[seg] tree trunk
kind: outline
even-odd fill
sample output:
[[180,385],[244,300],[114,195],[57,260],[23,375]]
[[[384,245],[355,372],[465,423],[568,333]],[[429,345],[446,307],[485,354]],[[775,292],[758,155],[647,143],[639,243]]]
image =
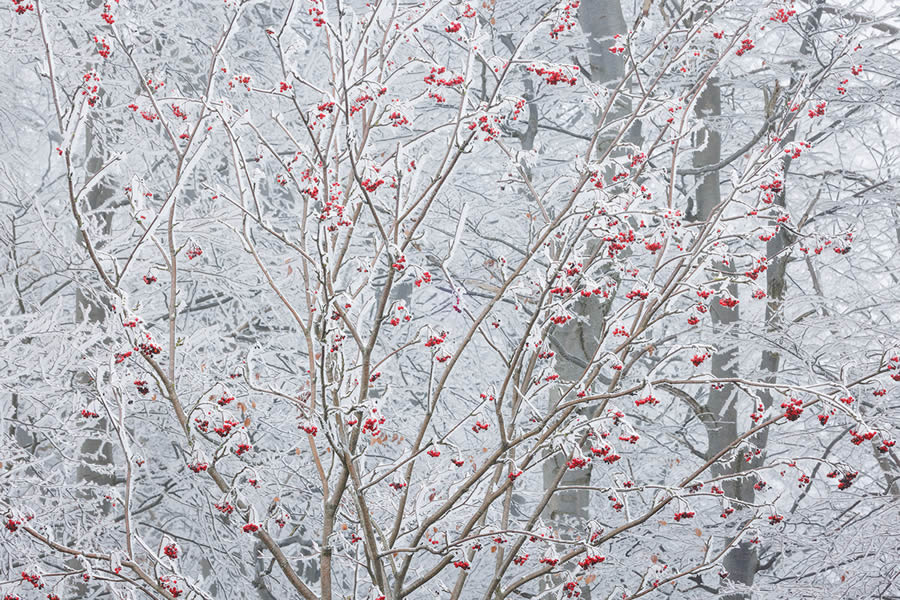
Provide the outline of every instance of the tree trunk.
[[[624,75],[624,65],[621,57],[611,54],[608,50],[616,34],[625,34],[627,29],[619,0],[598,0],[582,3],[578,12],[579,21],[586,36],[591,83],[614,88]],[[554,336],[554,347],[559,348],[556,370],[562,381],[570,382],[579,379],[594,354],[612,299],[601,303],[595,298],[580,298],[570,309],[583,320],[572,322]],[[583,534],[585,522],[589,519],[590,492],[585,489],[557,492],[550,500],[545,510],[546,519],[563,535],[567,533]],[[591,467],[571,470],[566,467],[567,455],[557,452],[543,464],[544,487],[552,486],[561,470],[565,471],[558,485],[565,486],[590,486]],[[617,98],[607,117],[607,121],[614,121],[630,112],[630,103],[622,98]],[[609,135],[598,139],[597,152],[601,155],[606,152],[613,136]],[[555,407],[562,399],[561,388],[551,390],[550,405]],[[583,588],[582,598],[590,600],[590,588]],[[592,407],[584,407],[585,417]]]

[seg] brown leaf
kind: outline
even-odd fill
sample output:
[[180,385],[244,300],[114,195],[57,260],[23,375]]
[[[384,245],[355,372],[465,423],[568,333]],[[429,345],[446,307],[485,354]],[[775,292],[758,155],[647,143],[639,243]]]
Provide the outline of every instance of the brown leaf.
[[250,417],[247,417],[244,421],[244,426],[249,428],[251,420]]
[[699,528],[695,528],[694,532],[698,537],[702,537],[702,530]]
[[655,564],[658,562],[658,558],[657,555],[654,554],[650,556],[650,559],[653,564]]

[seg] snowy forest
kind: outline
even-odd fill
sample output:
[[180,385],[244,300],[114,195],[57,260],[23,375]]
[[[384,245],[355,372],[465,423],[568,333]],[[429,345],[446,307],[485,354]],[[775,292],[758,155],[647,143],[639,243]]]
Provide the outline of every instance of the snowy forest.
[[900,599],[900,132],[900,4],[891,0],[9,0],[0,8],[6,73],[0,95],[0,418],[0,597],[4,600],[365,600]]

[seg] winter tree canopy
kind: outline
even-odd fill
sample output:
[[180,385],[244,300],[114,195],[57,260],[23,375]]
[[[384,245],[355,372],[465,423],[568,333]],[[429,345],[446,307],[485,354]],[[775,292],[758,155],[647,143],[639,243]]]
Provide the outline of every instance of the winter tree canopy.
[[900,598],[900,251],[900,80],[900,21],[896,3],[782,0],[10,0],[0,10],[6,33],[0,160],[2,266],[0,504],[0,596],[5,600],[167,600],[638,599]]

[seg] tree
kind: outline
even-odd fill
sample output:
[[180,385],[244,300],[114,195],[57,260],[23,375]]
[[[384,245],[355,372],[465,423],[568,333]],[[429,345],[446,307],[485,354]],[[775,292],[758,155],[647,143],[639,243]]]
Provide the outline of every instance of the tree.
[[[823,595],[896,593],[896,542],[883,534],[898,524],[894,394],[900,375],[896,301],[896,148],[891,139],[895,30],[889,16],[857,14],[843,7],[721,2],[710,6],[560,2],[406,3],[325,1],[72,5],[45,0],[8,6],[9,37],[20,47],[21,74],[5,89],[7,118],[23,123],[4,150],[4,420],[4,595],[25,597],[184,598],[635,598],[653,594],[782,597],[816,585]],[[849,550],[837,559],[822,558],[832,536]],[[880,544],[851,545],[860,533]]]

